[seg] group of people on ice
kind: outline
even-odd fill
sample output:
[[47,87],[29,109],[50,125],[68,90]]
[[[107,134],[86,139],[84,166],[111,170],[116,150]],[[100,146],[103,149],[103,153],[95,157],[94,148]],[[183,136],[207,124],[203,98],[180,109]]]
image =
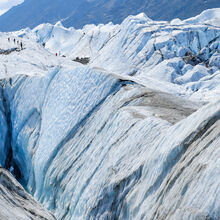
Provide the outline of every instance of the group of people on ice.
[[[22,41],[19,41],[14,38],[13,40],[14,44],[20,45],[21,51],[23,49],[23,45]],[[8,42],[11,42],[10,36],[8,39]]]

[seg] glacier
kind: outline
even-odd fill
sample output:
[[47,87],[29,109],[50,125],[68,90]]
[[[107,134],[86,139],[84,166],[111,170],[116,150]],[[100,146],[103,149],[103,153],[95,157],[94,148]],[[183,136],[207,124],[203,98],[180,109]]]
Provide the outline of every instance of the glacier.
[[14,178],[8,171],[2,168],[0,168],[0,206],[1,206],[0,217],[2,220],[5,219],[11,220],[18,219],[22,220],[29,219],[42,219],[54,220],[56,219],[53,215],[43,208],[41,204],[31,197],[25,190]]
[[[144,14],[128,17],[119,25],[86,25],[83,29],[65,28],[60,21],[56,25],[42,24],[32,30],[28,28],[16,32],[0,33],[0,78],[1,82],[0,111],[1,138],[0,147],[0,165],[10,171],[26,190],[58,219],[205,219],[220,219],[220,205],[219,196],[220,174],[218,170],[220,138],[220,9],[210,9],[193,18],[185,20],[175,19],[171,21],[153,21]],[[75,61],[86,58],[90,61],[87,66]],[[13,40],[23,42],[25,48],[20,48]],[[45,219],[54,218],[50,213]]]

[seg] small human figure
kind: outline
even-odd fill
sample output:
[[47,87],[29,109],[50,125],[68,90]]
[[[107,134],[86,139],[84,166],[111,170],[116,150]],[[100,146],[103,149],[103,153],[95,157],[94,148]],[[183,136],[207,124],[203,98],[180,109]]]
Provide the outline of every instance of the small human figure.
[[20,45],[21,47],[21,51],[23,49],[23,45],[21,41]]
[[58,55],[56,52],[56,57]]
[[8,38],[8,42],[10,42],[10,38]]
[[14,45],[16,41],[14,38]]
[[19,41],[17,41],[17,44],[19,44]]

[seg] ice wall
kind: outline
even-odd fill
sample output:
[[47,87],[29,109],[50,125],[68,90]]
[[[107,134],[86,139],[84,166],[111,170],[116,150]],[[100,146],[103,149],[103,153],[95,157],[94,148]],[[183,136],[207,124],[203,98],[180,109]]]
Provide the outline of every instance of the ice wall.
[[214,181],[217,188],[218,184],[217,173],[213,180],[210,173],[215,172],[216,163],[208,162],[213,154],[218,158],[219,126],[220,109],[219,102],[208,105],[197,111],[200,105],[169,94],[152,90],[128,81],[123,81],[85,67],[77,68],[70,71],[65,69],[52,71],[47,77],[19,77],[8,82],[5,90],[12,110],[13,144],[13,159],[20,168],[22,175],[21,180],[32,194],[60,219],[141,219],[162,218],[167,219],[184,218],[195,219],[202,216],[218,217],[218,192],[214,189],[209,193],[203,194],[203,191],[209,191],[209,186]]

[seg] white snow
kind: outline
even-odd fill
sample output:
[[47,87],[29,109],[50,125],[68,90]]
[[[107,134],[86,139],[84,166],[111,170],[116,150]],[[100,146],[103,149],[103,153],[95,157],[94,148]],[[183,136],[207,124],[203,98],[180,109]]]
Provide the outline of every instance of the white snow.
[[199,15],[195,17],[185,20],[186,23],[196,24],[203,23],[212,25],[217,26],[219,27],[220,25],[220,8],[216,8],[214,9],[210,9],[206,10]]
[[[49,70],[55,67],[60,66],[70,66],[75,65],[70,61],[61,57],[55,57],[55,54],[49,52],[40,44],[36,44],[32,38],[30,39],[28,38],[33,37],[35,39],[33,35],[26,29],[23,34],[19,32],[11,34],[0,33],[1,42],[0,45],[0,50],[1,48],[0,55],[0,78],[6,78],[11,77],[15,75],[28,75],[32,76],[34,75],[43,76],[47,74]],[[5,54],[6,51],[14,48],[17,48],[18,51],[12,51],[10,54],[6,55]],[[23,50],[20,51],[21,47],[20,46],[20,42],[24,43],[23,44]],[[8,38],[10,38],[10,42],[8,42]],[[16,41],[14,44],[14,38]],[[19,44],[16,43],[19,41]],[[25,35],[29,35],[28,37]]]

